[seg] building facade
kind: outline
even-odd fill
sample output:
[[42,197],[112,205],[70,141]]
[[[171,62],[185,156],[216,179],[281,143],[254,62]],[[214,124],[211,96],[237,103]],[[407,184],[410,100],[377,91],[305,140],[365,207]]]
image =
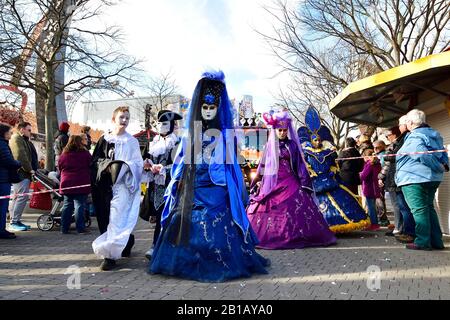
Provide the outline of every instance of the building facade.
[[[96,101],[91,101],[83,102],[81,110],[82,115],[77,115],[82,117],[81,123],[90,126],[91,128],[107,132],[112,129],[112,113],[118,106],[128,106],[130,109],[131,117],[128,130],[131,134],[136,134],[146,128],[146,120],[149,121],[152,127],[156,121],[157,113],[162,109],[156,105],[158,105],[158,99],[155,97],[137,97],[133,98],[127,98],[114,100]],[[174,95],[167,98],[164,104],[164,108],[185,115],[187,111],[188,99],[181,95]],[[146,110],[149,110],[150,115],[146,115]]]

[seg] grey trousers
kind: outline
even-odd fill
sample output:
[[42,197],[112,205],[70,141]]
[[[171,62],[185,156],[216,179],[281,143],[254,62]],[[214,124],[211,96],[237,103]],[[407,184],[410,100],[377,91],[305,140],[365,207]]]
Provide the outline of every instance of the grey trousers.
[[395,226],[395,230],[401,233],[403,233],[403,217],[400,211],[399,204],[398,206],[397,193],[394,191],[389,191],[389,194],[392,206],[394,213],[394,217],[395,223],[394,221]]
[[[29,199],[29,196],[19,196],[21,197],[14,198],[11,202],[11,208],[10,213],[11,219],[10,223],[16,223],[20,221],[24,210]],[[14,195],[18,194],[27,193],[29,192],[31,182],[29,179],[25,179],[20,182],[13,185]]]

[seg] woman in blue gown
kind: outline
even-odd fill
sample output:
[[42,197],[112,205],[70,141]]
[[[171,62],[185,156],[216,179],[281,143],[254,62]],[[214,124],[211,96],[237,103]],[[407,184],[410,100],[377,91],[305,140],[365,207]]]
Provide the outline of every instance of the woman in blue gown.
[[149,267],[150,273],[162,274],[206,282],[219,282],[242,277],[249,277],[254,273],[267,274],[265,267],[269,265],[269,261],[258,254],[254,248],[257,240],[248,220],[245,209],[248,199],[241,171],[236,159],[234,143],[227,144],[227,133],[233,129],[232,107],[228,97],[223,72],[209,72],[203,74],[194,92],[186,124],[187,131],[178,150],[171,173],[172,179],[165,193],[165,204],[161,221],[162,230],[155,247]]
[[306,114],[305,119],[306,127],[301,127],[298,131],[300,141],[303,145],[304,155],[316,195],[318,201],[319,207],[332,231],[335,233],[345,233],[357,230],[361,230],[370,226],[370,220],[364,210],[360,205],[358,197],[340,182],[338,174],[339,168],[336,162],[337,154],[334,147],[326,146],[322,141],[334,141],[328,128],[321,125],[319,114],[313,108],[309,108]]

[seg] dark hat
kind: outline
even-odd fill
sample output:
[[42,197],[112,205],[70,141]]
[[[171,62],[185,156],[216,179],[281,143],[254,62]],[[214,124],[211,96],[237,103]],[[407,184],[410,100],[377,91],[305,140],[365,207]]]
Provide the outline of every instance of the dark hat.
[[221,82],[213,80],[207,80],[205,84],[205,87],[203,97],[203,103],[210,104],[214,104],[218,106],[220,105],[220,100],[223,90],[226,86]]
[[159,122],[172,121],[181,120],[183,119],[182,116],[177,113],[167,110],[160,110],[158,114],[158,120]]

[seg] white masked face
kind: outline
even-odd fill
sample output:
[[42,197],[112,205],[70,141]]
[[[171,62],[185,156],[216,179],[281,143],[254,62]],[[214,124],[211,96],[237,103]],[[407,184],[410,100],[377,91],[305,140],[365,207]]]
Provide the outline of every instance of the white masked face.
[[158,122],[157,125],[157,130],[160,135],[165,135],[170,132],[170,121],[166,121],[162,122]]
[[206,103],[202,105],[202,109],[201,114],[202,112],[202,118],[207,121],[213,120],[216,117],[218,109],[216,105],[212,104],[206,104]]

